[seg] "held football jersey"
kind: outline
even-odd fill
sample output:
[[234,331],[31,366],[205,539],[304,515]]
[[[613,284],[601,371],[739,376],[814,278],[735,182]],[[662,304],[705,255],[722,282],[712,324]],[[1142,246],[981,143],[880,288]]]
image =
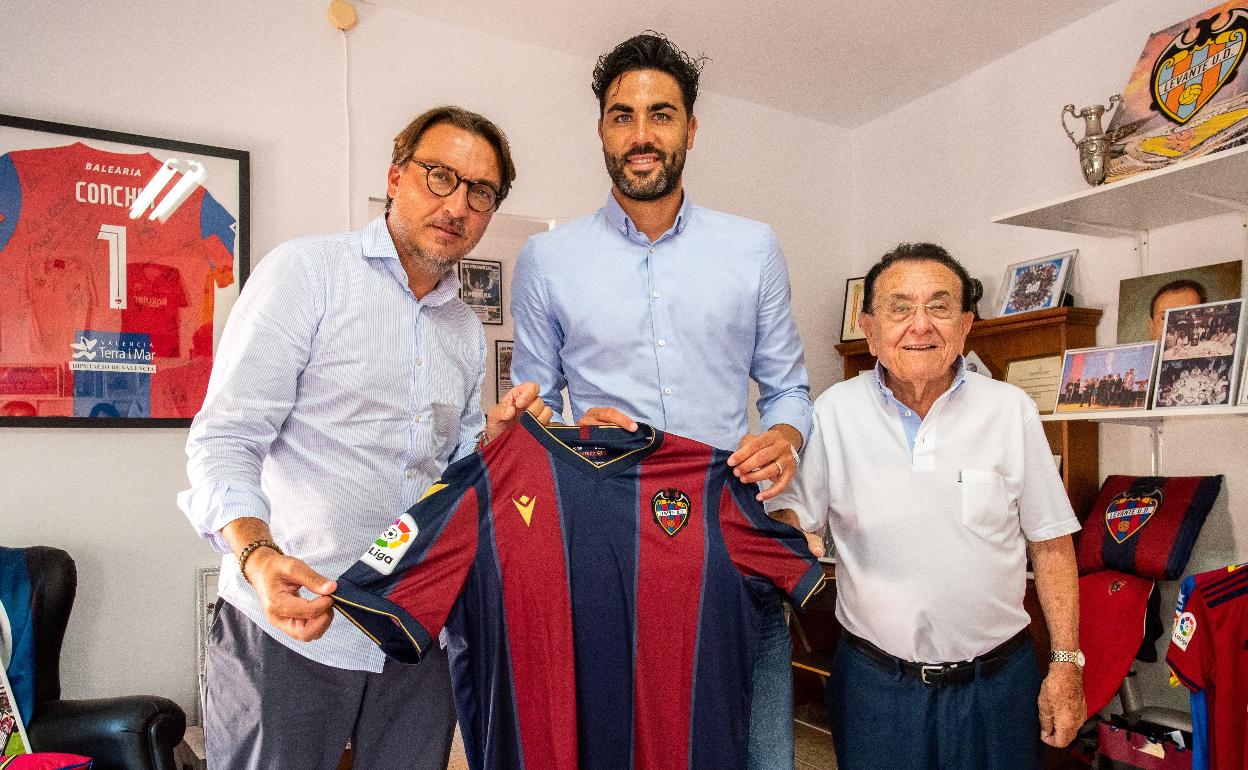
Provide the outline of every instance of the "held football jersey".
[[[67,146],[14,151],[0,157],[0,269],[9,279],[0,283],[0,302],[12,311],[0,331],[0,367],[61,366],[99,354],[117,339],[126,351],[116,359],[139,360],[156,368],[153,372],[129,376],[150,379],[150,396],[138,407],[145,417],[192,417],[206,387],[211,365],[211,348],[193,344],[207,317],[210,335],[216,288],[232,284],[236,220],[200,185],[164,223],[128,217],[129,207],[163,162],[148,153],[114,153],[77,143]],[[74,397],[109,400],[108,385],[78,381],[103,378],[100,371],[68,371],[65,398],[40,401],[40,414],[74,415]],[[165,372],[181,368],[178,376],[166,379]],[[87,351],[70,345],[96,345]],[[193,392],[188,399],[174,390]]]
[[1205,755],[1210,770],[1239,770],[1248,766],[1248,611],[1248,564],[1201,573],[1185,580],[1167,658],[1170,669],[1190,691],[1203,694],[1207,739]]
[[446,625],[458,715],[470,766],[477,770],[511,768],[534,770],[671,770],[745,767],[754,652],[763,597],[779,589],[800,607],[823,586],[823,574],[799,531],[767,518],[751,487],[740,484],[726,464],[727,452],[643,425],[633,434],[617,428],[544,427],[525,414],[518,425],[477,453],[455,463],[338,581],[335,606],[393,657],[415,663]]

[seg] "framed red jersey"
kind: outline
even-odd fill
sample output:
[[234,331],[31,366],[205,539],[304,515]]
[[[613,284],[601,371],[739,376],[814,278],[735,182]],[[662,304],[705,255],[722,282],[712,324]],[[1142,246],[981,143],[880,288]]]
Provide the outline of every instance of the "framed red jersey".
[[4,115],[0,115],[0,426],[96,427],[187,426],[203,402],[219,332],[248,272],[248,152]]

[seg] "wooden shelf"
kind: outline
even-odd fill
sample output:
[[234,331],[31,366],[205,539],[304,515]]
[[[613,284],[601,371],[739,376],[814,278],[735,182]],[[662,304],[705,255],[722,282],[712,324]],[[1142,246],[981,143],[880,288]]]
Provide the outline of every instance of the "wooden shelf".
[[1248,213],[1248,145],[1132,176],[1120,181],[1089,189],[1036,206],[997,216],[992,221],[997,223],[1104,237],[1126,235],[1224,213]]

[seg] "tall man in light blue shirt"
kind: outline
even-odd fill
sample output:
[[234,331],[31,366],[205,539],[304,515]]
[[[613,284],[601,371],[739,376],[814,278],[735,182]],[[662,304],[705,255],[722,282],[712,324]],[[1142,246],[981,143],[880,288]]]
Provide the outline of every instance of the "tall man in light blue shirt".
[[208,392],[187,440],[189,487],[178,502],[198,532],[223,553],[220,601],[208,645],[205,723],[209,770],[333,767],[350,739],[356,767],[446,768],[454,716],[445,652],[433,651],[419,667],[390,662],[362,632],[332,611],[333,577],[344,571],[397,516],[416,502],[449,462],[472,452],[482,431],[487,439],[501,433],[525,408],[548,420],[533,384],[517,386],[485,420],[480,404],[486,345],[481,324],[459,298],[455,264],[477,244],[515,176],[506,138],[489,120],[458,107],[443,107],[422,114],[397,136],[388,177],[387,213],[359,231],[287,242],[262,259],[231,313],[214,364]]
[[[692,111],[701,66],[659,34],[647,33],[626,41],[598,60],[593,89],[600,102],[599,134],[613,188],[602,210],[529,240],[520,257],[513,284],[512,309],[516,332],[512,377],[539,383],[543,400],[557,413],[564,409],[562,390],[568,388],[573,416],[581,424],[615,424],[634,431],[637,420],[723,448],[738,448],[728,461],[744,482],[772,481],[760,500],[778,494],[793,475],[799,451],[811,427],[811,403],[801,344],[790,310],[790,292],[784,258],[774,235],[767,225],[695,206],[681,188],[681,173],[698,126]],[[789,638],[778,600],[761,628],[750,730],[750,770],[792,768],[792,705]],[[758,383],[762,433],[748,435],[747,400],[751,378]]]

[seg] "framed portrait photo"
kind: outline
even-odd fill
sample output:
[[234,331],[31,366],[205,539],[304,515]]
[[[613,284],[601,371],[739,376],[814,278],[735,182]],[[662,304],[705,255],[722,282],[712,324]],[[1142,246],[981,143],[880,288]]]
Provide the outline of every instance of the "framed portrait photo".
[[514,346],[514,340],[495,340],[496,404],[513,386],[511,375],[512,357]]
[[1240,379],[1241,340],[1244,323],[1244,299],[1234,299],[1166,310],[1153,406],[1157,409],[1231,404]]
[[1068,350],[1064,354],[1057,394],[1056,413],[1085,413],[1116,410],[1141,410],[1147,408],[1157,343],[1149,342]]
[[1117,343],[1136,342],[1159,338],[1167,308],[1241,298],[1242,261],[1231,261],[1175,271],[1153,274],[1120,280],[1119,288]]
[[249,154],[244,151],[0,114],[0,351],[0,426],[45,427],[186,427],[202,405],[220,332],[248,271],[248,210]]
[[1010,265],[1003,279],[998,310],[1000,316],[1004,316],[1044,309],[1060,307],[1063,301],[1066,286],[1078,249]]
[[859,323],[863,308],[865,281],[865,277],[847,279],[846,283],[845,300],[843,311],[841,342],[865,339],[865,335]]
[[464,259],[459,262],[459,275],[461,283],[460,297],[475,313],[483,324],[499,325],[503,323],[502,276],[502,263],[497,261]]

